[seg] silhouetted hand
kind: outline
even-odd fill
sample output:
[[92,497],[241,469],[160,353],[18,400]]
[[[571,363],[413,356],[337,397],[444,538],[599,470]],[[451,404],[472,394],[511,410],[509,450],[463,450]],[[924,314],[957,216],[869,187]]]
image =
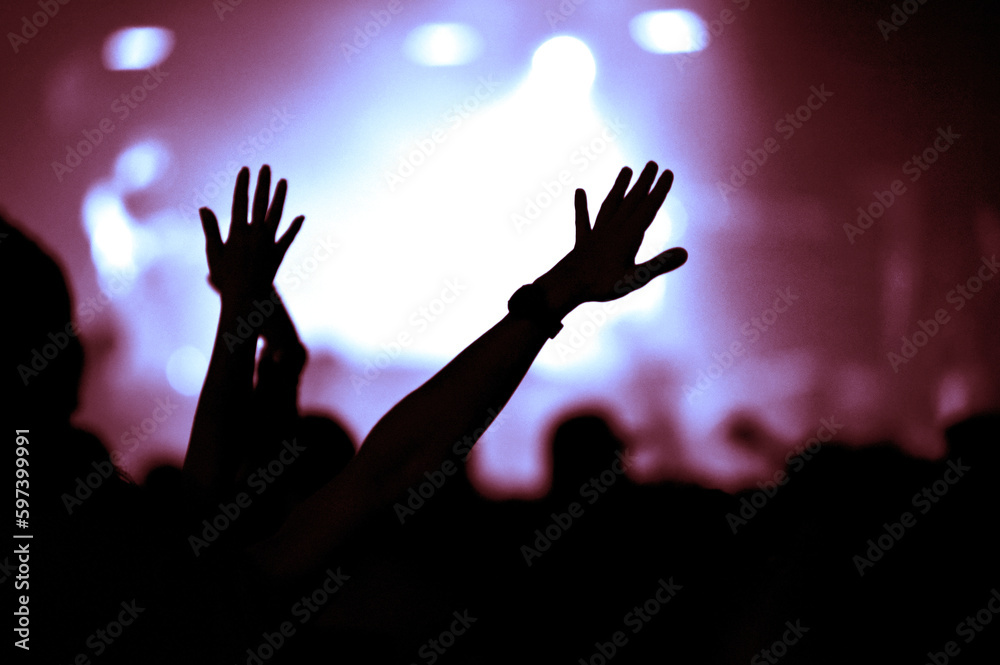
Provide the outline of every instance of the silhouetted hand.
[[270,187],[270,168],[264,164],[259,173],[250,222],[247,221],[248,207],[249,171],[247,167],[242,168],[237,176],[233,199],[230,228],[227,241],[223,244],[217,218],[209,208],[199,210],[206,239],[206,249],[211,283],[219,291],[224,303],[244,304],[258,298],[266,297],[272,287],[274,276],[288,248],[301,227],[304,217],[296,217],[286,232],[275,242],[276,233],[281,218],[287,187],[286,181],[282,178],[276,186],[273,199],[268,207]]
[[639,265],[634,261],[646,230],[650,225],[671,187],[674,174],[665,170],[651,190],[658,166],[649,161],[630,191],[625,193],[633,172],[627,167],[623,168],[601,207],[591,228],[585,191],[576,189],[576,239],[574,249],[538,281],[548,292],[551,306],[565,314],[577,305],[591,301],[604,302],[617,299],[643,286],[656,277],[680,267],[687,260],[687,252],[682,248],[672,248]]
[[[513,394],[548,339],[548,326],[521,316],[507,315],[471,344],[431,378],[409,394],[378,421],[346,468],[291,512],[276,534],[253,547],[248,556],[271,583],[285,587],[319,573],[365,522],[393,506],[401,522],[405,516],[397,510],[409,491],[458,455],[461,461]],[[591,228],[583,190],[577,190],[576,243],[572,251],[536,282],[553,313],[565,314],[583,302],[614,300],[684,263],[687,252],[678,248],[637,266],[634,259],[644,234],[664,200],[673,178],[668,170],[651,191],[658,166],[649,162],[630,193],[625,195],[632,172],[624,168]]]

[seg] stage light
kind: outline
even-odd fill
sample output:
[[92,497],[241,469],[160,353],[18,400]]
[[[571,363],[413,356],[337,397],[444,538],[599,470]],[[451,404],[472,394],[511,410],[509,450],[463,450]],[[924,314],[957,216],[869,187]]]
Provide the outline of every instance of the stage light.
[[637,44],[647,51],[659,54],[692,52],[702,50],[709,42],[709,35],[705,24],[696,13],[686,10],[660,10],[643,12],[632,19],[629,24],[630,33]]
[[104,66],[110,71],[119,71],[147,69],[163,62],[171,53],[175,42],[174,33],[170,30],[158,27],[132,27],[121,29],[111,34],[105,41],[103,51]]
[[562,97],[571,96],[580,96],[588,94],[596,75],[596,64],[590,50],[585,43],[574,37],[563,35],[548,40],[536,50],[532,59],[531,77],[540,89],[547,91],[549,95]]
[[441,24],[427,24],[414,29],[407,37],[403,47],[404,53],[413,61],[426,66],[455,66],[465,64],[475,59],[482,52],[482,41],[477,32],[468,26],[456,23],[445,23]]
[[120,154],[115,165],[115,178],[125,191],[132,191],[146,188],[161,176],[166,167],[169,157],[166,147],[158,141],[144,141],[131,146]]
[[207,371],[208,361],[203,353],[193,346],[187,345],[176,350],[170,357],[167,363],[166,370],[167,379],[173,389],[184,396],[195,396],[199,394]]
[[134,239],[130,229],[129,216],[119,195],[102,187],[93,187],[86,194],[82,210],[85,227],[90,237],[92,258],[101,275],[107,275],[113,272],[133,268]]

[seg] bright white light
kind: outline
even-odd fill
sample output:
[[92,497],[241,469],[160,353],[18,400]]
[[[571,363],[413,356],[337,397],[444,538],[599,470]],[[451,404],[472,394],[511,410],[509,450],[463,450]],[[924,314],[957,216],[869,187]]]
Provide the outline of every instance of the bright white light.
[[189,396],[199,395],[207,371],[208,361],[203,353],[193,346],[187,345],[175,351],[170,357],[167,363],[166,370],[167,378],[172,388],[182,395]]
[[692,52],[702,50],[708,44],[709,34],[706,25],[698,15],[693,12],[685,10],[659,10],[641,13],[632,19],[629,24],[630,33],[638,45],[649,52],[660,54]]
[[579,39],[565,35],[549,39],[536,50],[532,60],[531,78],[534,85],[540,90],[545,91],[551,96],[559,97],[587,95],[596,76],[596,64],[588,47]]
[[162,175],[169,158],[167,150],[163,144],[155,141],[148,141],[132,145],[120,154],[115,166],[115,176],[117,180],[127,192],[146,188]]
[[83,205],[84,225],[90,237],[92,256],[100,272],[107,273],[133,268],[134,239],[130,229],[129,218],[120,197],[103,188],[94,187],[87,192]]
[[105,41],[103,51],[103,59],[105,67],[112,71],[135,70],[150,68],[164,61],[171,54],[175,41],[172,30],[156,27],[131,27],[121,29],[111,34]]
[[411,59],[419,64],[427,66],[453,66],[465,64],[475,59],[482,50],[482,40],[476,31],[465,25],[454,23],[426,24],[415,29],[409,34],[403,47],[404,53]]
[[[625,164],[639,171],[644,162],[625,157],[634,131],[617,117],[602,118],[587,96],[597,68],[587,46],[573,37],[557,37],[539,47],[530,75],[506,95],[479,82],[453,101],[436,126],[424,124],[398,145],[387,146],[377,184],[359,176],[348,197],[331,203],[326,182],[311,175],[289,176],[299,200],[306,201],[314,219],[340,219],[334,232],[307,223],[289,252],[276,281],[305,339],[336,339],[341,346],[353,347],[368,378],[392,365],[420,358],[448,359],[496,321],[513,290],[555,265],[573,246],[574,189],[587,189],[592,217]],[[664,307],[666,279],[659,279],[609,309],[606,329],[598,335],[585,311],[566,322],[567,330],[537,358],[539,367],[593,366],[609,346],[612,330],[624,316],[641,317]],[[675,210],[665,207],[647,233],[638,260],[647,259],[676,244]],[[324,237],[332,236],[345,247],[369,248],[379,254],[379,269],[373,269],[369,251],[332,253],[323,250]],[[363,274],[365,289],[340,288]],[[331,317],[330,310],[359,314],[342,318]],[[578,94],[551,94],[566,85]],[[682,206],[676,206],[677,217],[686,218]],[[355,390],[367,390],[362,381]]]

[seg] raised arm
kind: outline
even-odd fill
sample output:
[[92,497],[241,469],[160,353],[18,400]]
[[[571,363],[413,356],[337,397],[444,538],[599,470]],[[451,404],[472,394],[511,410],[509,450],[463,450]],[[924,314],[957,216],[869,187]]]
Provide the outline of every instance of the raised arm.
[[257,367],[257,380],[253,396],[253,413],[264,449],[260,451],[267,459],[281,448],[283,440],[292,437],[298,417],[298,393],[300,377],[309,355],[299,338],[290,316],[282,300],[275,290],[270,297],[275,308],[264,319],[261,330],[264,343]]
[[217,218],[209,208],[200,209],[211,281],[221,295],[221,312],[211,359],[196,411],[184,468],[210,497],[227,490],[233,481],[241,457],[240,444],[246,440],[247,429],[252,421],[250,417],[256,342],[262,323],[254,327],[253,322],[269,302],[274,276],[285,253],[301,226],[303,218],[298,216],[279,240],[275,242],[287,188],[285,180],[278,181],[270,207],[270,168],[265,165],[260,170],[249,223],[248,210],[249,170],[244,167],[238,174],[234,193],[231,224],[227,240],[223,244]]
[[537,281],[508,315],[468,347],[438,373],[395,406],[375,426],[348,467],[321,490],[296,509],[276,536],[251,551],[259,566],[280,578],[291,579],[317,572],[360,522],[376,511],[387,507],[410,487],[423,480],[424,472],[435,470],[450,456],[462,460],[494,415],[506,404],[559,320],[583,302],[614,300],[685,263],[686,251],[676,247],[638,266],[633,262],[643,237],[671,186],[672,174],[667,170],[651,190],[658,167],[650,161],[627,196],[632,170],[623,169],[591,227],[584,190],[576,191],[576,242],[572,251]]

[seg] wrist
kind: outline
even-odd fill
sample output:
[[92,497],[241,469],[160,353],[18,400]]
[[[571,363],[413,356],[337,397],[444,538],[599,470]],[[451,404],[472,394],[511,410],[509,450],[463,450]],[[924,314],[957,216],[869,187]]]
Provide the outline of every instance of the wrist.
[[508,302],[508,311],[513,318],[529,322],[543,331],[548,338],[554,338],[561,330],[563,326],[561,322],[562,316],[550,307],[545,291],[537,284],[532,283],[522,286],[512,295]]
[[566,316],[582,303],[583,299],[574,294],[567,281],[555,275],[553,270],[536,280],[533,284],[539,288],[545,302],[547,310],[560,320]]
[[220,314],[220,319],[225,320],[234,320],[240,317],[245,317],[252,309],[252,302],[250,299],[236,298],[222,298]]

